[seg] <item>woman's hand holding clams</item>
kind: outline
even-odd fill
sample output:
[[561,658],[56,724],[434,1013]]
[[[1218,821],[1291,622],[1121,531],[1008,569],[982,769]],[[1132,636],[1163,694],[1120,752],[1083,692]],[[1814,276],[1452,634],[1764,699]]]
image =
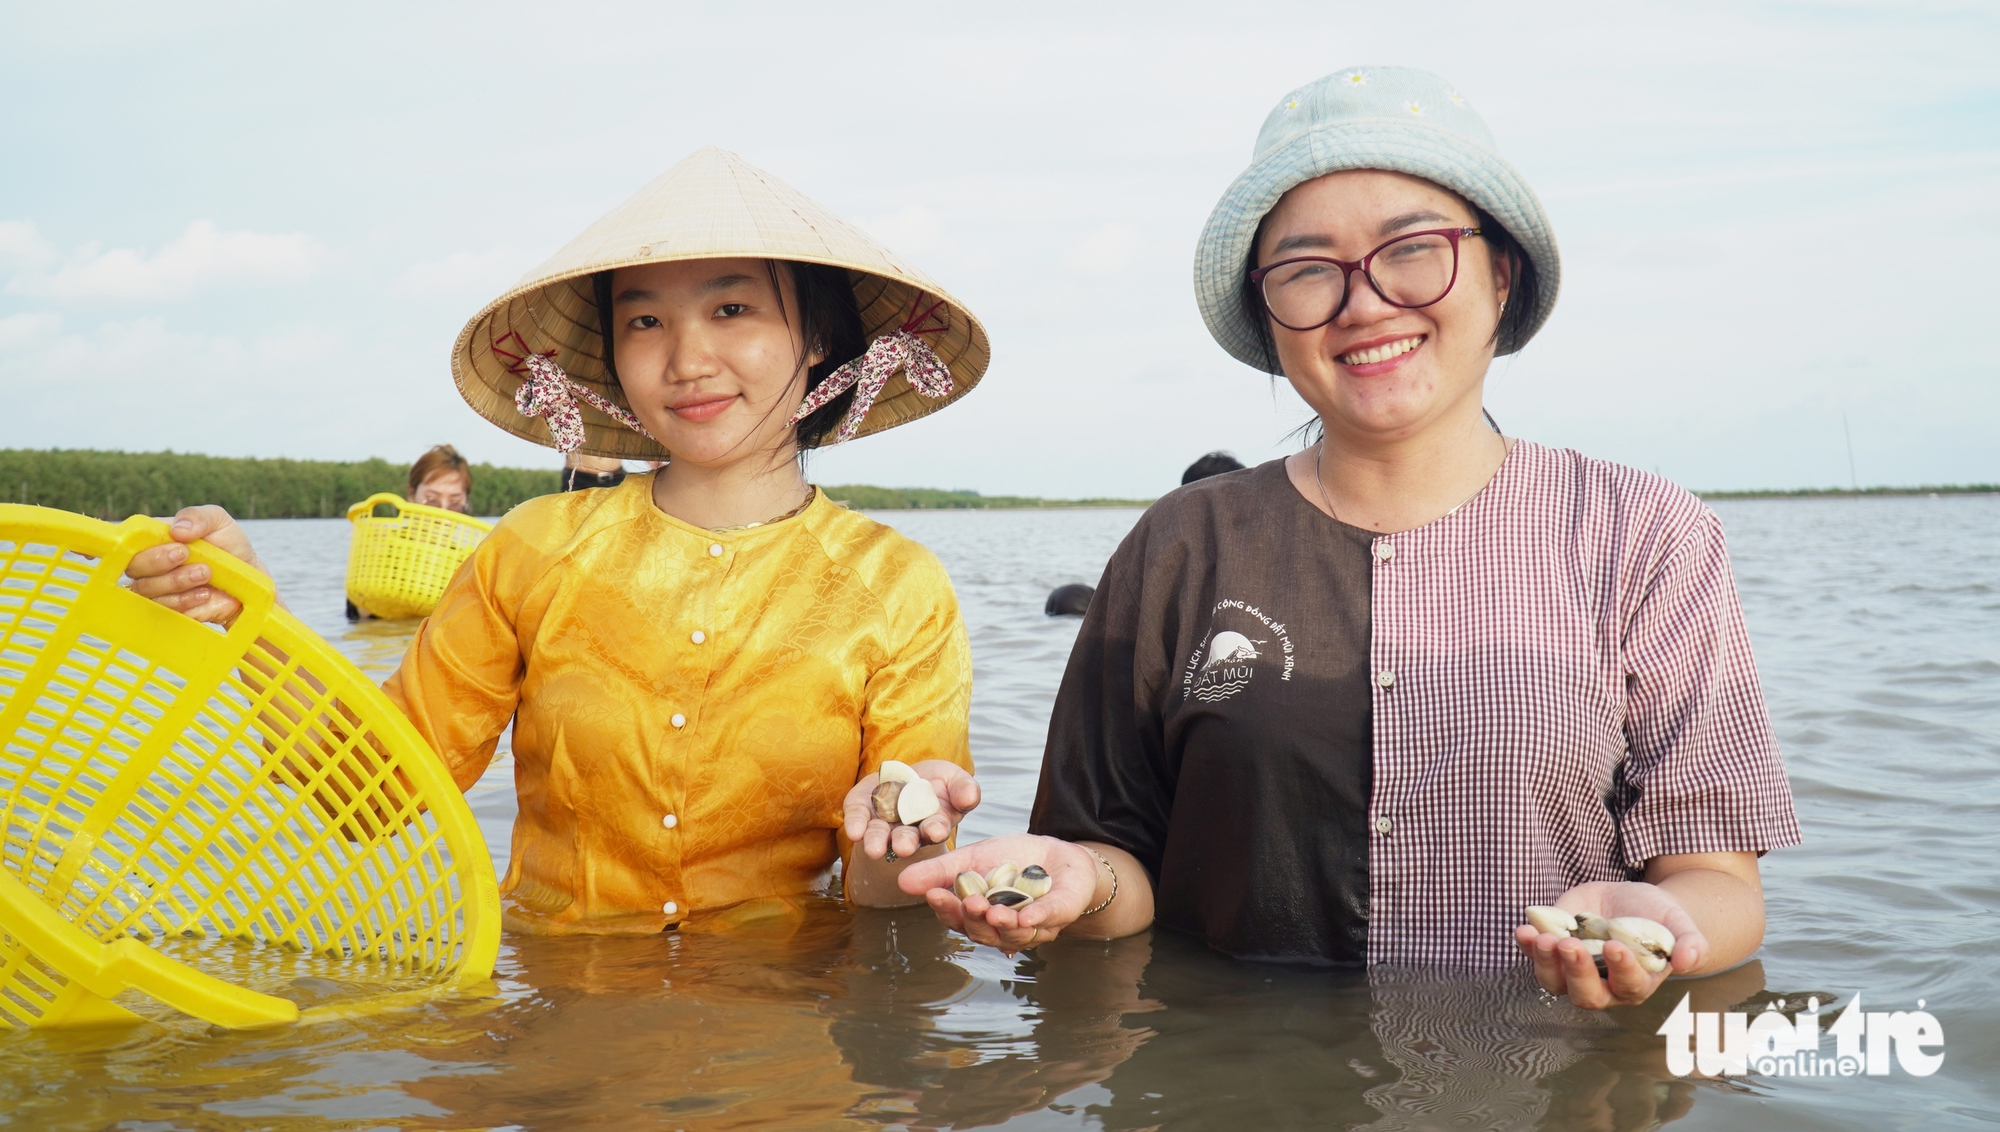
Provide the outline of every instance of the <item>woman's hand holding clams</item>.
[[[943,924],[977,942],[1011,953],[1053,940],[1093,904],[1102,870],[1095,857],[1079,845],[1056,838],[1017,833],[988,839],[929,860],[913,863],[898,879],[904,892],[923,895]],[[953,890],[959,875],[969,872],[986,875],[1008,863],[1023,871],[1038,865],[1047,875],[1048,891],[1022,904],[997,904],[974,890],[961,897]]]
[[843,808],[845,833],[870,860],[909,858],[925,845],[948,841],[963,817],[978,805],[982,793],[976,779],[957,764],[944,760],[923,760],[911,765],[887,759],[880,772],[864,776],[846,795]]
[[257,557],[245,532],[223,508],[211,504],[181,509],[169,523],[172,541],[137,552],[125,570],[133,592],[199,621],[229,627],[241,612],[241,602],[212,585],[211,572],[208,566],[190,562],[189,543],[203,540],[268,575],[269,571]]
[[[1591,882],[1569,889],[1552,908],[1536,907],[1529,915],[1533,922],[1516,926],[1517,945],[1530,958],[1537,982],[1550,994],[1567,995],[1574,1005],[1589,1009],[1643,1003],[1670,975],[1692,973],[1706,961],[1711,946],[1679,901],[1659,885],[1634,882]],[[1646,924],[1617,924],[1621,917],[1649,921],[1673,936],[1670,946],[1664,939],[1648,940]],[[1567,934],[1563,914],[1576,917],[1578,927]],[[1593,950],[1601,951],[1601,968]]]

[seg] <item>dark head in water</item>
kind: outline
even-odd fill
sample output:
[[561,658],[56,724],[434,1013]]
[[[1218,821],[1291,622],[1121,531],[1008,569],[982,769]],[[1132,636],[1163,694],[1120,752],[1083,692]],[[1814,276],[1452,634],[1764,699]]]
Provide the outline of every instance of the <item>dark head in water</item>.
[[1228,452],[1216,451],[1207,454],[1195,461],[1185,470],[1181,483],[1186,485],[1202,479],[1232,471],[1242,470],[1245,466]]
[[1085,614],[1094,591],[1093,587],[1080,584],[1068,584],[1051,591],[1045,605],[1045,614],[1049,616],[1075,615],[1080,616]]

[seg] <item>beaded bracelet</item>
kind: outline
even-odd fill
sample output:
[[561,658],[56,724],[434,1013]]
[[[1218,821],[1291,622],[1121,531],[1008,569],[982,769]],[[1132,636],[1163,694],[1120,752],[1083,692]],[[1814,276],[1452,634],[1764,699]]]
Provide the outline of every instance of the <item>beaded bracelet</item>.
[[1080,846],[1088,852],[1104,867],[1111,877],[1112,885],[1111,891],[1104,900],[1094,907],[1080,914],[1086,917],[1100,912],[1116,899],[1119,887],[1119,877],[1114,867],[1104,856],[1088,846]]

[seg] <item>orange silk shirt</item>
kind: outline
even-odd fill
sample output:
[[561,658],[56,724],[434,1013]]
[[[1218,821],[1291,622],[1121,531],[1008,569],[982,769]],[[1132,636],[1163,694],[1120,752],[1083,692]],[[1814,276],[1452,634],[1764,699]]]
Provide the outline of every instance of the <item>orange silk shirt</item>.
[[505,517],[457,574],[385,689],[468,789],[487,767],[510,717],[519,809],[503,893],[510,928],[551,932],[655,932],[690,915],[750,899],[807,892],[837,858],[844,795],[884,760],[946,759],[971,769],[968,735],[971,665],[967,636],[947,573],[926,548],[818,493],[803,511],[775,523],[721,533],[694,527],[657,510],[646,474],[618,486],[531,499]]

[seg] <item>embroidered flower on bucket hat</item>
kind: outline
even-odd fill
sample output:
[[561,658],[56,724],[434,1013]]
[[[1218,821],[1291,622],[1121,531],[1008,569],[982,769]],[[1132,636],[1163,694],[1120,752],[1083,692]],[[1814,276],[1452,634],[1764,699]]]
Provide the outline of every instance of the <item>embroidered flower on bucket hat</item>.
[[1482,210],[1513,237],[1534,264],[1539,285],[1532,310],[1514,333],[1503,332],[1496,351],[1502,355],[1520,350],[1546,320],[1556,300],[1561,269],[1556,241],[1543,205],[1515,168],[1499,156],[1489,128],[1457,90],[1433,74],[1408,67],[1368,67],[1340,70],[1283,97],[1260,129],[1251,164],[1226,190],[1207,221],[1197,247],[1194,269],[1195,294],[1205,323],[1218,344],[1239,360],[1262,370],[1268,364],[1261,337],[1241,298],[1257,227],[1283,194],[1298,184],[1341,169],[1379,169],[1419,176],[1462,196]]
[[831,373],[801,408],[800,417],[852,387],[856,398],[833,441],[879,432],[928,414],[970,392],[990,363],[990,344],[982,325],[965,306],[892,251],[783,182],[728,152],[711,146],[689,156],[597,222],[466,323],[452,350],[452,370],[457,387],[472,408],[507,431],[537,443],[611,458],[664,459],[671,454],[639,424],[606,365],[592,278],[601,271],[658,262],[746,257],[825,264],[847,269],[869,346],[863,355]]

